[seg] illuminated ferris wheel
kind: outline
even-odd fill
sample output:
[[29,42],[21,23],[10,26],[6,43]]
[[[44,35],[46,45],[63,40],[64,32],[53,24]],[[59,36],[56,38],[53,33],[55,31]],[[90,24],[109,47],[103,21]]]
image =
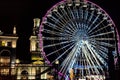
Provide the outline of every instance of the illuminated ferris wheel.
[[107,70],[108,72],[108,67],[109,49],[113,49],[112,50],[113,55],[116,51],[115,45],[116,43],[116,38],[115,33],[116,35],[116,29],[114,24],[110,17],[105,11],[95,4],[89,1],[71,0],[63,0],[52,7],[46,14],[43,19],[40,27],[40,31],[39,35],[40,39],[40,45],[41,51],[44,56],[49,62],[50,64],[54,64],[56,60],[59,60],[59,72],[65,74],[63,75],[68,75],[68,73],[71,68],[74,69],[74,74],[80,74],[77,76],[82,78],[82,79],[87,76],[92,74],[97,75],[104,75]]

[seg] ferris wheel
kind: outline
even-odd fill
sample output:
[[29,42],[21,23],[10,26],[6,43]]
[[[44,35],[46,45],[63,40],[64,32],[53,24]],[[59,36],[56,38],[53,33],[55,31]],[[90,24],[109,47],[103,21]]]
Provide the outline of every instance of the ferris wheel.
[[116,53],[115,43],[116,45],[116,29],[114,24],[112,20],[108,14],[101,8],[95,4],[89,1],[79,0],[63,0],[55,5],[47,12],[42,21],[40,28],[39,36],[40,38],[40,45],[41,51],[44,56],[50,65],[54,64],[57,59],[59,62],[59,72],[65,75],[68,75],[69,70],[72,68],[76,74],[80,74],[77,76],[83,78],[85,77],[92,74],[99,75],[104,75],[106,70],[107,72],[108,70],[108,66],[109,50],[112,49],[112,53]]

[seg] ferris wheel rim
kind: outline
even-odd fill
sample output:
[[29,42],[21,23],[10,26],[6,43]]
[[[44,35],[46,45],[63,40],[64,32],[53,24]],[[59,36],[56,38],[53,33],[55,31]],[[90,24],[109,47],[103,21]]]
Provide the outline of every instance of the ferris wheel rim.
[[[40,34],[39,34],[41,39],[42,36],[42,32],[41,34],[42,29],[43,25],[42,27],[43,23],[44,19],[45,20],[47,16],[52,10],[53,9],[56,7],[60,4],[61,4],[65,1],[67,0],[62,0],[64,1],[59,2],[49,9],[43,18],[42,22],[40,26]],[[114,27],[117,34],[117,39],[119,39],[119,37],[117,29],[114,22],[113,21],[106,11],[101,8],[101,7],[96,4],[89,1],[86,2],[90,2],[89,3],[96,6],[102,10],[110,19],[111,20],[112,20],[113,27]],[[48,59],[44,50],[42,50],[42,54],[43,54],[45,59],[46,59],[48,64],[51,65],[53,65],[51,63]],[[42,41],[40,41],[40,47],[42,45],[43,46]],[[44,47],[42,47],[42,48],[43,48]]]
[[[116,26],[114,22],[110,16],[105,10],[98,5],[88,0],[84,0],[87,2],[91,3],[91,4],[96,6],[102,10],[106,15],[107,13],[107,15],[110,19],[111,20],[112,20],[112,24],[113,24],[116,30],[118,42],[119,40],[120,42],[118,32]],[[50,9],[48,9],[46,13],[42,19],[42,24],[41,22],[40,28],[42,28],[42,25],[44,20],[47,16],[50,11],[60,4],[64,3],[66,0],[61,0],[61,1],[52,6]],[[43,53],[42,53],[46,59],[46,61],[47,59],[49,64],[49,61],[45,55],[45,54],[44,50]],[[119,41],[118,44],[119,45],[120,45]],[[41,35],[41,30],[40,33]],[[40,41],[40,43],[41,43],[41,42]]]

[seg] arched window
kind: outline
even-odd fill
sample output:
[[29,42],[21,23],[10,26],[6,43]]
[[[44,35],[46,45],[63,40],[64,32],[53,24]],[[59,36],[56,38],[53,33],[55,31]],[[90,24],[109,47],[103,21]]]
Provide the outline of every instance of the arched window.
[[21,73],[21,79],[23,80],[27,80],[28,78],[28,72],[25,70],[24,69]]
[[0,68],[1,66],[0,73],[2,75],[9,75],[10,67],[9,69],[10,62],[10,58],[11,52],[9,50],[5,50],[5,49],[1,51],[0,54]]
[[10,58],[11,52],[8,50],[2,50],[0,53],[0,63],[5,64],[11,63],[10,62]]

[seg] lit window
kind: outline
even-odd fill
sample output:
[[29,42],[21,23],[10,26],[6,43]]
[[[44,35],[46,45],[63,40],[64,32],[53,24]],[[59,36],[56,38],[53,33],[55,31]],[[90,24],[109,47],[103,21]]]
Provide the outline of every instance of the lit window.
[[31,50],[34,51],[36,50],[36,42],[34,40],[31,44]]
[[12,44],[12,48],[16,48],[16,41],[13,41]]
[[6,42],[4,41],[2,41],[2,46],[5,46],[6,44]]
[[1,69],[0,73],[1,71],[1,75],[9,75],[9,69]]

